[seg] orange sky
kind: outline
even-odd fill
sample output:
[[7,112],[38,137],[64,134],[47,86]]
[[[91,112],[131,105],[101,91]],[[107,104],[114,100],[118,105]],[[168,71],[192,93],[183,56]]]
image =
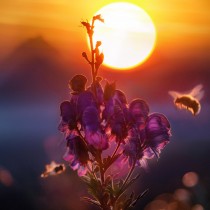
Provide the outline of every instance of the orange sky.
[[[65,55],[72,56],[70,55],[79,56],[85,47],[84,42],[86,41],[85,30],[80,25],[80,20],[90,19],[95,12],[106,4],[118,1],[104,0],[93,0],[89,1],[83,0],[72,1],[68,0],[0,0],[0,59],[6,57],[22,40],[39,35],[43,35],[47,41],[53,44]],[[157,31],[157,46],[165,56],[174,56],[182,54],[184,56],[192,56],[197,53],[206,55],[210,50],[210,14],[209,12],[210,4],[209,0],[160,0],[132,0],[127,2],[134,3],[146,10],[153,20]]]

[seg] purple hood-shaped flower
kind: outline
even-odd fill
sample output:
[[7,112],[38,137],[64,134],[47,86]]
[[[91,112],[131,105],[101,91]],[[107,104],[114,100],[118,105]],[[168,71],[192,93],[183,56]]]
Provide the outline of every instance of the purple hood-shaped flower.
[[87,147],[84,142],[83,139],[82,140],[80,136],[74,136],[73,139],[70,135],[68,139],[67,137],[67,150],[63,157],[70,165],[73,170],[78,170],[78,175],[81,176],[85,175],[87,170],[86,166],[89,159]]
[[111,93],[113,94],[110,93],[111,96],[108,99],[108,96],[106,96],[107,100],[105,100],[105,108],[102,115],[104,119],[108,121],[110,117],[114,114],[114,110],[116,105],[120,107],[122,109],[123,113],[124,114],[126,119],[128,118],[128,113],[127,102],[125,94],[121,91],[119,90],[115,90]]
[[69,124],[68,125],[71,130],[72,129],[75,127],[76,121],[76,114],[74,105],[70,102],[69,101],[65,101],[61,103],[60,108],[60,114],[62,118],[63,123]]
[[100,83],[102,79],[101,77],[97,77],[94,86],[92,83],[91,85],[87,90],[91,91],[93,94],[96,94],[96,100],[98,105],[102,105],[103,103],[103,96],[104,94],[103,89]]
[[131,124],[136,124],[134,125],[141,126],[139,125],[144,124],[147,117],[149,113],[149,107],[148,105],[144,100],[140,99],[134,99],[130,104],[129,108],[130,118]]
[[[106,98],[107,100],[105,103],[105,108],[102,114],[102,118],[106,121],[106,124],[107,128],[110,128],[111,132],[116,138],[117,141],[122,140],[127,136],[128,116],[128,110],[126,97],[124,93],[122,91],[118,90],[112,90],[112,92],[108,94],[107,94]],[[109,98],[107,97],[110,96]]]
[[93,146],[96,149],[100,150],[104,150],[108,148],[108,139],[106,135],[102,130],[100,126],[100,122],[99,113],[98,108],[97,110],[94,106],[90,106],[86,108],[83,114],[82,120],[82,124],[84,127],[85,134],[85,138],[89,145]]
[[125,147],[124,151],[124,155],[129,158],[129,164],[131,165],[135,163],[143,166],[147,162],[144,160],[153,158],[155,154],[158,158],[162,150],[169,141],[170,133],[170,124],[166,117],[162,114],[158,113],[154,113],[147,116],[149,111],[146,105],[146,103],[139,100],[134,102],[133,106],[130,106],[131,115],[132,119],[133,125],[129,131],[129,133]]
[[92,132],[95,132],[100,129],[100,121],[98,108],[97,110],[96,107],[92,106],[88,106],[84,111],[83,113],[82,120],[82,124],[86,130],[88,130]]
[[69,82],[69,84],[70,90],[71,88],[74,92],[79,93],[85,90],[85,87],[87,82],[87,78],[83,75],[75,75]]
[[154,113],[150,115],[149,116],[146,121],[145,131],[146,137],[146,142],[145,142],[154,152],[155,150],[156,155],[158,155],[168,142],[171,135],[170,130],[170,124],[168,120],[163,114],[158,113]]
[[148,159],[152,159],[150,158],[154,157],[154,153],[151,148],[150,148],[143,144],[145,136],[144,131],[145,130],[140,130],[133,128],[129,130],[128,138],[127,139],[126,144],[124,147],[124,155],[128,157],[130,167],[131,166],[134,164],[141,165],[142,165],[143,162],[145,165],[145,160]]
[[87,107],[91,106],[96,107],[97,107],[96,101],[94,96],[92,92],[90,91],[83,91],[85,92],[81,92],[78,96],[78,98],[76,104],[77,119],[81,120],[83,113]]
[[127,115],[125,113],[125,109],[121,109],[123,108],[121,106],[116,104],[114,107],[114,111],[112,116],[110,117],[109,124],[111,129],[111,133],[116,136],[116,141],[121,141],[126,138],[127,134],[128,134],[127,127],[128,123],[127,119]]
[[106,150],[107,149],[109,145],[108,144],[108,138],[106,134],[100,131],[92,132],[88,130],[85,130],[85,137],[87,141],[90,146],[93,146],[94,149],[102,151],[102,150]]

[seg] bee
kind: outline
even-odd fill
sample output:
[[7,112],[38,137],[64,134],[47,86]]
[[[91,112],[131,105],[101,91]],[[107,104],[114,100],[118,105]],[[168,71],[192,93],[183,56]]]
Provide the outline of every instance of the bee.
[[185,93],[181,93],[174,91],[169,91],[168,93],[173,97],[175,106],[180,109],[185,109],[190,111],[194,116],[198,114],[199,114],[200,110],[201,110],[201,106],[200,101],[204,95],[204,90],[202,90],[203,86],[204,85],[200,84],[196,86],[191,90]]
[[45,168],[46,169],[41,175],[42,178],[46,178],[46,177],[55,175],[63,173],[65,170],[65,165],[63,164],[57,164],[56,162],[52,161],[51,163],[46,165]]

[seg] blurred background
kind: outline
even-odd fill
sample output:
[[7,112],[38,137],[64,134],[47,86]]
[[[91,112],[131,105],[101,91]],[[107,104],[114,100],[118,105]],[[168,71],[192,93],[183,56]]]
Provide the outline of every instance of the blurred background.
[[[76,74],[84,74],[90,79],[90,69],[80,54],[84,51],[88,51],[86,41],[86,30],[80,26],[80,21],[90,19],[94,13],[106,4],[117,1],[104,0],[99,2],[95,0],[89,2],[82,0],[73,1],[61,0],[0,0],[0,7],[0,204],[2,210],[17,210],[21,209],[34,210],[58,210],[95,209],[80,200],[80,196],[86,195],[85,185],[81,182],[76,173],[68,169],[62,174],[44,179],[40,178],[41,173],[45,170],[45,165],[54,160],[59,163],[63,163],[62,157],[65,150],[65,143],[61,134],[57,129],[59,121],[59,106],[62,101],[69,99],[68,81]],[[134,188],[139,194],[149,187],[149,193],[139,201],[136,209],[155,210],[161,209],[174,210],[210,210],[210,161],[209,157],[210,145],[210,82],[210,15],[209,10],[210,4],[208,0],[193,1],[182,0],[138,1],[132,0],[127,2],[134,3],[146,10],[153,20],[157,31],[157,41],[154,51],[151,56],[144,64],[128,71],[115,71],[104,66],[100,68],[100,74],[104,79],[117,82],[117,88],[125,92],[129,102],[133,99],[139,97],[147,101],[151,112],[160,112],[166,115],[171,123],[172,129],[172,136],[171,141],[164,150],[159,160],[150,161],[148,170],[141,170],[142,175]],[[201,111],[199,115],[195,116],[185,110],[178,110],[174,107],[172,98],[168,94],[168,90],[188,91],[198,84],[203,84],[205,93],[201,103]]]

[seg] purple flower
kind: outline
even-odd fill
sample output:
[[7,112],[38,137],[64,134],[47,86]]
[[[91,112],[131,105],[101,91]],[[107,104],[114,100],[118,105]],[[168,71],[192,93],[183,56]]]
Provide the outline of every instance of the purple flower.
[[105,103],[105,109],[103,110],[102,117],[106,122],[106,128],[111,130],[111,133],[115,136],[117,141],[122,140],[127,136],[128,115],[128,113],[127,102],[125,94],[121,91],[119,90],[113,90],[112,87],[109,93],[108,95],[107,93],[107,99],[108,99]]
[[114,92],[113,99],[122,105],[127,106],[127,100],[125,94],[125,93],[120,90],[117,90],[117,88]]
[[69,87],[75,92],[79,93],[85,90],[85,86],[87,82],[87,78],[83,75],[75,75],[70,81],[69,83]]
[[78,96],[77,102],[76,103],[76,107],[77,119],[81,120],[84,110],[88,107],[91,106],[97,107],[96,101],[94,96],[92,92],[88,91],[83,91],[85,92],[81,92]]
[[146,135],[146,143],[149,147],[153,149],[157,156],[158,155],[168,142],[171,135],[170,130],[170,124],[168,120],[163,114],[158,113],[154,113],[150,115],[146,121],[145,131]]
[[115,135],[116,137],[116,141],[122,141],[127,136],[128,132],[127,126],[128,124],[127,117],[124,112],[124,111],[121,106],[117,105],[114,106],[114,111],[112,115],[113,116],[110,116],[109,122],[111,130],[112,135]]
[[86,166],[89,159],[89,157],[87,147],[84,142],[83,139],[82,140],[80,136],[73,136],[75,137],[69,136],[67,139],[67,150],[63,157],[70,165],[73,170],[78,170],[78,175],[84,175],[86,172],[87,171]]
[[131,166],[134,164],[135,164],[139,165],[139,161],[142,159],[147,157],[148,156],[144,156],[144,152],[148,152],[145,149],[147,148],[143,146],[144,138],[144,130],[140,131],[139,129],[133,128],[129,130],[128,136],[126,140],[126,143],[124,147],[124,151],[123,154],[128,157],[129,163],[130,167]]
[[145,121],[149,113],[149,107],[148,105],[144,100],[140,99],[134,99],[131,103],[129,107],[130,119],[132,124],[137,124],[135,125],[140,126],[145,123]]
[[96,150],[105,150],[107,149],[109,145],[108,144],[108,139],[106,134],[102,132],[98,131],[94,132],[87,130],[85,130],[85,137],[89,145],[93,146]]
[[90,106],[86,108],[83,114],[82,120],[82,124],[84,127],[85,134],[85,138],[88,144],[92,146],[96,149],[100,150],[104,150],[108,148],[108,139],[106,135],[102,130],[100,124],[99,112],[94,106]]
[[154,153],[152,149],[150,147],[146,147],[139,143],[139,139],[134,137],[130,139],[129,140],[124,147],[124,151],[123,153],[126,158],[128,158],[129,164],[131,166],[134,164],[138,166],[145,167],[147,166],[147,160],[152,158],[154,157]]
[[60,114],[62,118],[63,123],[66,124],[64,123],[68,124],[68,125],[70,129],[74,129],[76,125],[76,114],[74,105],[70,102],[69,101],[65,101],[61,103],[60,108]]
[[82,120],[82,124],[86,130],[88,130],[92,132],[95,132],[100,129],[100,121],[98,108],[97,110],[96,107],[92,106],[88,106],[84,111],[83,113]]
[[[129,131],[129,133],[125,147],[123,152],[126,157],[128,157],[129,163],[129,165],[138,164],[142,166],[146,166],[146,160],[152,158],[156,155],[158,158],[161,151],[169,141],[170,133],[170,126],[169,122],[165,116],[159,113],[156,113],[149,115],[146,119],[147,113],[142,117],[142,109],[139,109],[139,102],[137,108],[132,109],[132,110],[134,114],[133,120],[134,118],[138,124],[141,123],[141,126],[133,126]],[[139,120],[137,119],[142,118],[143,120]],[[135,116],[139,116],[137,117],[135,118]]]
[[95,83],[96,84],[91,84],[91,85],[87,90],[91,91],[94,95],[96,91],[96,100],[98,105],[102,105],[103,103],[103,97],[104,93],[102,87],[100,83],[102,79],[101,77],[97,77]]

